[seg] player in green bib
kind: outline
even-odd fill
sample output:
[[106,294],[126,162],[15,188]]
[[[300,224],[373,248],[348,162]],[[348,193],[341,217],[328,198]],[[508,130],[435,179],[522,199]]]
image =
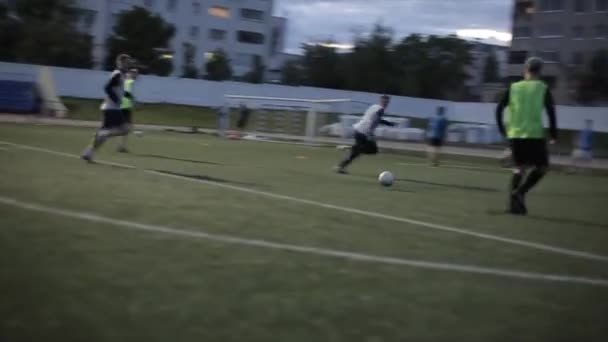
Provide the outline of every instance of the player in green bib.
[[124,123],[128,129],[128,133],[122,137],[122,141],[118,148],[118,151],[124,153],[128,153],[127,144],[127,139],[128,135],[132,130],[133,125],[132,116],[132,112],[134,105],[134,97],[133,93],[134,87],[134,83],[138,76],[138,69],[130,69],[127,74],[124,83],[124,93],[121,104],[121,109],[123,117]]
[[[510,204],[508,210],[511,214],[522,215],[528,214],[525,202],[525,196],[546,174],[549,164],[549,156],[542,116],[545,108],[549,119],[549,129],[552,145],[557,138],[557,129],[554,100],[548,87],[540,78],[543,62],[540,58],[532,57],[526,63],[524,80],[512,84],[496,108],[496,120],[501,133],[509,139],[513,161],[515,166],[511,182]],[[507,106],[509,110],[509,118],[508,127],[506,130],[503,121],[503,111]]]

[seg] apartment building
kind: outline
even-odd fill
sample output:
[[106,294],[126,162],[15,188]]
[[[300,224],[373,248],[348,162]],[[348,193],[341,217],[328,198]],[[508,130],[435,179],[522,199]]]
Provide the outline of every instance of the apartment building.
[[206,59],[210,58],[213,51],[223,49],[229,56],[235,77],[242,76],[251,70],[255,56],[260,56],[264,65],[272,65],[272,59],[284,50],[286,27],[286,18],[272,17],[274,0],[103,0],[77,0],[77,4],[83,13],[78,27],[94,36],[94,57],[97,68],[101,68],[106,52],[105,41],[112,33],[112,29],[120,12],[131,9],[135,6],[141,6],[158,15],[176,27],[176,33],[170,47],[173,53],[174,75],[180,75],[184,61],[184,53],[189,46],[193,48],[195,66],[202,68]]
[[546,63],[544,71],[545,79],[552,88],[557,102],[561,104],[573,104],[575,91],[577,83],[577,75],[588,63],[596,51],[603,49],[608,49],[608,0],[514,0],[513,21],[512,33],[513,39],[509,54],[508,76],[513,80],[521,77],[525,60],[529,57],[536,56],[541,57]]

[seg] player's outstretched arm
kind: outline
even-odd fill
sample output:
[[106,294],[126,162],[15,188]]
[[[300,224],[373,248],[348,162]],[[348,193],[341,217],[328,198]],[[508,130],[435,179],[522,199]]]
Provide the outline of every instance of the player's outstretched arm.
[[500,101],[497,105],[495,113],[496,121],[499,130],[502,135],[502,136],[506,136],[506,131],[504,126],[503,117],[504,109],[508,106],[510,94],[510,92],[508,88],[507,90]]
[[393,127],[393,126],[397,125],[396,124],[390,121],[389,121],[382,119],[380,120],[380,124]]
[[550,135],[551,139],[555,141],[558,137],[557,130],[557,123],[555,106],[553,98],[551,91],[548,88],[545,94],[545,106],[549,121],[549,127]]

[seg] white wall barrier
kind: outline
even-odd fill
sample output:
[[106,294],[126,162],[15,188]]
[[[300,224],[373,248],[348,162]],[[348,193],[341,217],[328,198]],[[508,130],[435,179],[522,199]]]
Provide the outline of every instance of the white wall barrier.
[[[339,98],[371,103],[376,101],[379,94],[308,87],[294,87],[270,84],[254,84],[235,82],[219,82],[169,77],[141,76],[136,89],[138,101],[150,103],[157,103],[161,102],[188,105],[218,107],[224,103],[224,95],[228,94],[309,99],[326,99]],[[428,118],[434,114],[437,106],[446,106],[450,120],[464,122],[484,124],[493,124],[495,104],[487,103],[464,103],[397,96],[393,96],[388,112],[392,115],[422,118]],[[102,71],[51,67],[59,96],[66,96],[97,99],[101,99],[103,95],[102,87],[108,76],[108,72]],[[608,132],[608,107],[585,107],[557,106],[559,128],[578,130],[583,127],[585,118],[593,120],[595,131]],[[0,62],[0,79],[5,75],[14,74],[37,75],[41,66]]]

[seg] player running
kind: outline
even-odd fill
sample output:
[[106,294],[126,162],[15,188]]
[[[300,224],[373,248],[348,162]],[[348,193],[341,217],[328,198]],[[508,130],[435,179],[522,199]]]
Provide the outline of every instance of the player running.
[[124,123],[128,130],[127,134],[123,135],[121,143],[118,148],[118,152],[124,153],[128,153],[127,144],[127,139],[133,128],[132,111],[134,107],[134,84],[138,77],[138,70],[134,68],[131,68],[126,75],[126,79],[124,82],[124,92],[121,105],[121,110],[123,115]]
[[103,117],[102,127],[97,130],[90,146],[86,148],[81,157],[88,162],[92,162],[95,151],[110,137],[115,136],[123,136],[127,134],[129,130],[125,122],[123,113],[121,110],[121,102],[123,98],[124,90],[124,80],[126,71],[130,68],[131,58],[128,54],[120,54],[116,60],[116,69],[112,73],[104,88],[106,97],[101,106]]
[[[526,61],[524,80],[512,84],[499,104],[496,109],[496,121],[501,133],[509,138],[515,168],[512,176],[511,185],[510,201],[508,211],[516,215],[527,215],[527,208],[525,202],[525,196],[544,176],[548,170],[549,158],[542,117],[543,109],[546,109],[549,120],[551,144],[554,144],[557,137],[557,128],[554,101],[551,93],[547,86],[540,78],[543,62],[540,58],[532,57]],[[509,119],[508,130],[506,131],[502,120],[503,112],[506,107],[509,107]],[[528,168],[532,170],[525,176]]]
[[362,154],[378,154],[378,149],[374,135],[374,131],[379,124],[394,126],[394,124],[389,121],[383,120],[382,118],[390,101],[389,95],[381,96],[379,104],[376,104],[369,107],[363,116],[361,120],[354,125],[354,136],[355,142],[351,149],[349,154],[338,166],[334,167],[335,171],[342,174],[346,174],[347,172],[346,168],[358,157]]
[[447,129],[448,123],[447,119],[445,117],[445,107],[441,106],[437,108],[437,112],[436,116],[432,118],[429,122],[428,133],[428,144],[427,153],[429,161],[432,166],[439,166],[439,153],[442,146],[443,146]]

